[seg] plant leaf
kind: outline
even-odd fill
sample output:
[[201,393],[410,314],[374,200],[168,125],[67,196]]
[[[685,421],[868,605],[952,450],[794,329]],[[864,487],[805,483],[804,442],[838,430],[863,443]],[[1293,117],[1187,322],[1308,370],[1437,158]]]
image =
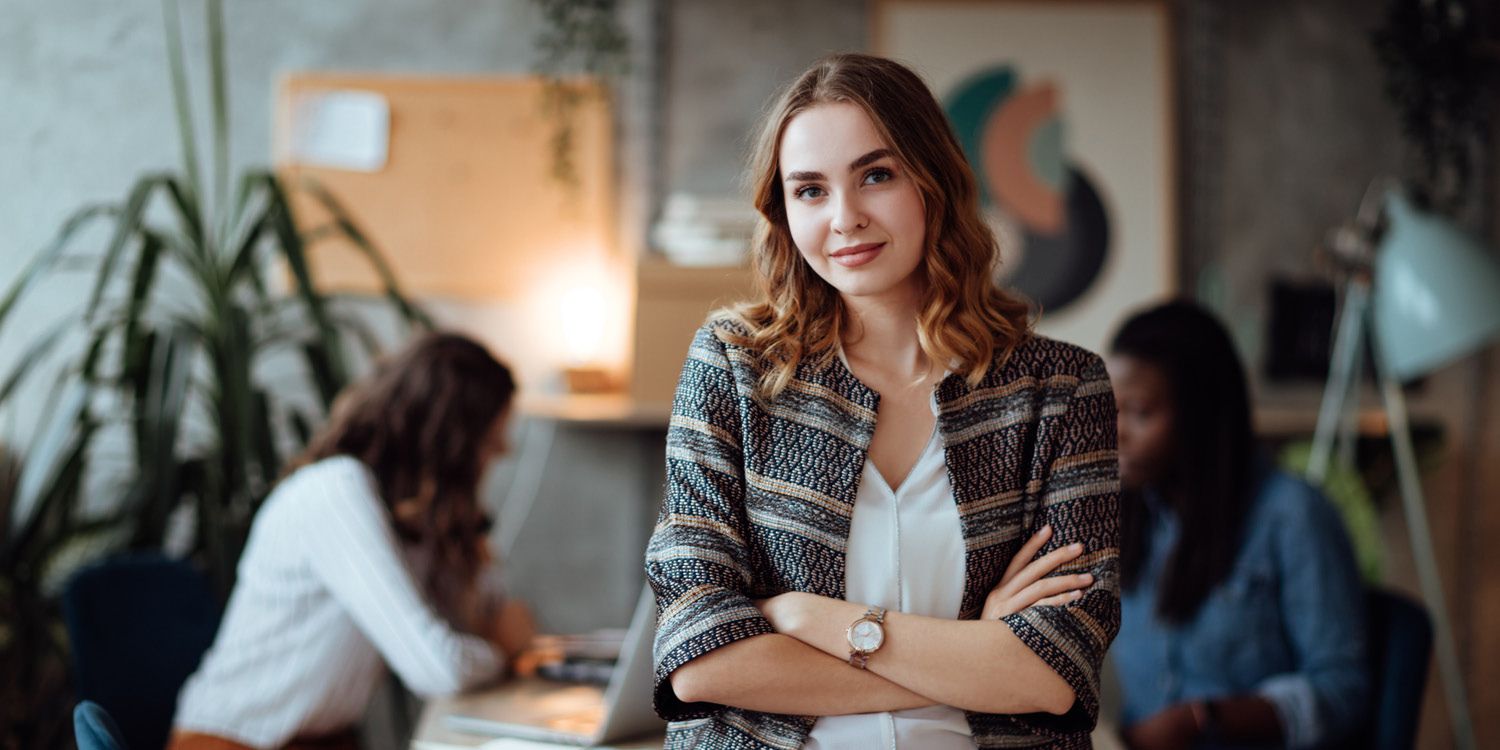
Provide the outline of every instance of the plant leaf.
[[139,470],[127,502],[137,509],[138,523],[131,546],[158,546],[161,542],[168,516],[180,499],[178,484],[180,464],[176,451],[184,412],[190,397],[191,373],[196,360],[196,341],[193,332],[174,326],[156,338],[137,410],[140,425],[136,447]]
[[4,404],[37,363],[44,361],[46,356],[61,339],[64,331],[73,325],[73,321],[63,321],[56,324],[32,341],[19,360],[17,365],[0,385],[0,405]]
[[173,204],[177,209],[193,245],[200,248],[205,245],[206,239],[204,235],[202,223],[201,208],[198,204],[197,196],[193,193],[190,185],[184,185],[180,179],[173,177],[167,177],[166,181]]
[[279,247],[296,281],[297,291],[312,319],[327,359],[324,364],[334,383],[347,382],[349,372],[338,346],[338,336],[327,309],[327,300],[313,282],[304,247],[297,232],[287,197],[275,175],[263,172],[261,179],[269,194],[271,203],[270,216]]
[[[252,421],[251,430],[256,460],[261,471],[259,477],[261,484],[260,490],[268,490],[276,481],[280,469],[281,459],[276,449],[272,421],[272,408],[270,399],[264,390],[256,388],[254,392],[253,408],[250,415]],[[255,495],[260,495],[258,490]]]
[[106,205],[91,205],[77,211],[66,220],[52,243],[35,256],[22,272],[0,303],[0,331],[9,314],[23,294],[29,289],[32,284],[58,262],[72,237],[95,219],[115,212],[115,207]]
[[13,528],[20,528],[16,543],[18,547],[23,547],[47,514],[50,504],[59,501],[61,483],[69,481],[76,472],[92,429],[87,418],[87,410],[92,390],[85,380],[80,379],[68,382],[59,398],[51,402],[58,406],[39,439],[32,448],[20,475],[12,509]]
[[138,258],[123,320],[119,323],[123,327],[121,353],[121,372],[126,371],[132,354],[130,345],[138,339],[141,326],[141,316],[150,299],[164,243],[161,237],[155,233],[146,231]]
[[[164,25],[167,44],[168,64],[183,160],[183,168],[188,181],[188,192],[195,196],[201,195],[201,173],[198,162],[196,142],[186,74],[186,64],[181,35],[181,23],[176,0],[163,0]],[[197,224],[200,228],[204,225],[201,212]],[[196,200],[198,205],[201,211],[201,200]]]
[[226,204],[228,198],[230,130],[228,111],[223,25],[223,0],[208,0],[206,17],[211,75],[211,93],[213,117],[215,161],[214,186],[214,207],[222,219],[215,247],[222,247],[228,240],[229,222],[232,216]]
[[331,357],[324,346],[319,342],[310,342],[303,345],[302,351],[310,373],[318,389],[325,412],[329,410],[340,388],[342,381],[337,376],[330,361]]
[[95,312],[99,307],[105,287],[113,277],[114,267],[129,241],[141,228],[145,208],[153,191],[167,184],[169,176],[153,175],[139,179],[132,187],[123,210],[118,218],[114,233],[101,262],[85,313],[85,321],[91,321]]

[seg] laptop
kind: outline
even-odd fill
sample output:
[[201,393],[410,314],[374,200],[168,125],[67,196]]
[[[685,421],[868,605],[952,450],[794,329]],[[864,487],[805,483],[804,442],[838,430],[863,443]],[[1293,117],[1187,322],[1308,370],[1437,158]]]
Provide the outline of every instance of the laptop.
[[581,746],[593,746],[665,730],[665,723],[652,710],[653,676],[652,650],[656,616],[654,596],[648,586],[641,593],[608,686],[564,683],[537,678],[517,679],[489,691],[456,700],[444,721],[449,729],[470,734],[510,737]]

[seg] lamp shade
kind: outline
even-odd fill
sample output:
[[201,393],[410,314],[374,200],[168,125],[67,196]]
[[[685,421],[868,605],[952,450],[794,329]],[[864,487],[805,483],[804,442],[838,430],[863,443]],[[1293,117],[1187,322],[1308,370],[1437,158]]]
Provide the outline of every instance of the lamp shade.
[[1372,303],[1374,329],[1383,363],[1398,380],[1411,380],[1484,345],[1500,333],[1500,266],[1479,241],[1444,219],[1415,208],[1398,189],[1386,193],[1387,230],[1377,249]]

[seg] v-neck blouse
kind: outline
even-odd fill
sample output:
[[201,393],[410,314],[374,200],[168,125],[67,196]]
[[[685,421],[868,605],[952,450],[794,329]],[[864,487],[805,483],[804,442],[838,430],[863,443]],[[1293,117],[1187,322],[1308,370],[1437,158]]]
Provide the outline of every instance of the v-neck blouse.
[[[922,452],[899,486],[892,488],[870,459],[865,460],[852,515],[846,555],[846,600],[902,612],[947,619],[958,619],[964,584],[964,561],[961,524],[947,470],[936,420]],[[948,706],[930,706],[911,710],[819,718],[802,749],[807,750],[832,750],[846,748],[912,748],[965,750],[974,746],[964,711]],[[939,413],[935,394],[930,400],[934,417]]]

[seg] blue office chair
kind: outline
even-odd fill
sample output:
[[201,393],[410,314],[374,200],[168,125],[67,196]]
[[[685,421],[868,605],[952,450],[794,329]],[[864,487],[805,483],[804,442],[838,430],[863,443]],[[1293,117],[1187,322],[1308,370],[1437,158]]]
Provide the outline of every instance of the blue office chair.
[[[179,690],[211,644],[220,618],[219,604],[205,576],[189,563],[152,553],[115,558],[82,570],[69,579],[62,596],[62,609],[71,645],[75,687],[78,699],[97,704],[100,715],[113,716],[126,746],[151,749],[166,746]],[[94,711],[80,706],[77,715],[92,716]],[[82,724],[77,724],[82,744]]]
[[84,700],[75,707],[74,716],[75,736],[78,750],[128,750],[116,723],[106,710],[92,701]]
[[1388,590],[1368,589],[1366,597],[1368,649],[1367,664],[1370,670],[1372,690],[1371,713],[1366,726],[1345,747],[1375,750],[1408,750],[1413,747],[1427,677],[1433,637],[1432,625],[1425,608],[1405,596]]

